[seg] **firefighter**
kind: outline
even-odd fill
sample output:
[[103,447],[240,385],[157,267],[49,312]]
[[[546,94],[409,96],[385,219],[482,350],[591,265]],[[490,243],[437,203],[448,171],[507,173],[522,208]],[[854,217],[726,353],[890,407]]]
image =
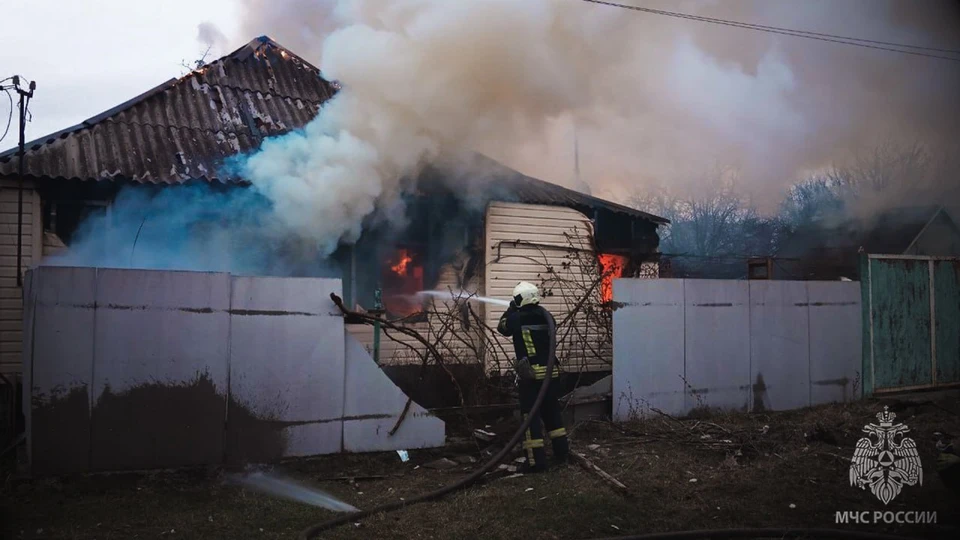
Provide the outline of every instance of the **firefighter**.
[[[556,324],[552,315],[541,305],[537,286],[527,282],[521,282],[513,289],[513,297],[509,307],[499,320],[498,331],[505,336],[512,337],[516,357],[515,366],[519,379],[519,391],[520,409],[524,419],[530,412],[546,376],[548,355],[556,352]],[[559,373],[559,362],[555,360],[551,383],[539,410],[539,418],[534,418],[526,432],[523,446],[527,459],[524,469],[529,472],[541,472],[547,469],[541,418],[552,444],[554,463],[559,464],[567,462],[569,454],[569,446],[558,400],[560,390],[557,380]]]

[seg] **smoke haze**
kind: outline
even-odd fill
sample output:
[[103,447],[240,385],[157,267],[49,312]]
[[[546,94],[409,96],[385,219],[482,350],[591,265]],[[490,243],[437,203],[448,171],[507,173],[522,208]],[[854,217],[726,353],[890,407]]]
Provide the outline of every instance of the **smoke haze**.
[[[312,275],[313,269],[297,269],[297,261],[316,261],[334,252],[340,243],[356,241],[366,226],[385,222],[399,229],[407,222],[401,198],[419,172],[429,164],[446,164],[464,199],[476,195],[479,187],[463,178],[490,176],[467,165],[470,151],[481,152],[532,176],[574,188],[573,125],[579,140],[581,177],[596,195],[621,201],[637,191],[697,192],[713,180],[704,170],[736,170],[737,188],[763,211],[774,212],[791,184],[837,165],[863,169],[863,155],[881,143],[923,141],[935,156],[960,155],[943,149],[960,136],[956,96],[960,94],[960,62],[880,51],[647,14],[571,0],[243,0],[243,41],[265,33],[320,67],[325,78],[339,82],[342,89],[304,129],[265,141],[259,151],[231,162],[254,186],[237,194],[182,187],[159,194],[129,189],[116,202],[111,229],[102,217],[85,222],[70,255],[58,262],[123,266],[234,271],[283,275]],[[866,0],[733,0],[729,1],[647,1],[643,6],[762,24],[949,49],[960,49],[960,8],[948,1]],[[901,167],[892,196],[864,198],[867,212],[922,196],[926,202],[958,199],[953,165],[925,175],[923,190],[910,189],[917,169]],[[125,231],[113,255],[99,252],[106,229]],[[217,46],[225,38],[212,24],[198,27],[200,42]],[[260,249],[290,253],[289,263]],[[892,154],[875,161],[896,165],[898,158]]]
[[[619,199],[637,188],[666,184],[675,189],[690,188],[682,182],[717,163],[738,168],[743,187],[762,208],[772,211],[789,184],[806,174],[849,159],[852,154],[888,140],[923,140],[934,145],[960,136],[956,97],[960,92],[960,63],[817,41],[593,5],[577,0],[376,1],[244,0],[245,35],[267,34],[321,66],[326,76],[344,83],[346,97],[308,132],[338,132],[358,137],[374,155],[361,166],[379,169],[367,195],[389,187],[384,179],[447,146],[469,145],[525,173],[573,187],[573,124],[578,128],[581,175],[598,195]],[[768,25],[939,48],[960,49],[960,9],[955,1],[829,0],[646,1],[635,5]]]
[[58,266],[89,266],[175,270],[218,271],[244,275],[339,277],[335,266],[328,264],[326,268],[314,241],[289,234],[288,228],[278,220],[269,200],[252,190],[238,188],[223,190],[204,184],[159,187],[153,186],[128,186],[118,194],[109,213],[93,214],[83,221],[74,234],[69,249],[44,259],[44,264]]

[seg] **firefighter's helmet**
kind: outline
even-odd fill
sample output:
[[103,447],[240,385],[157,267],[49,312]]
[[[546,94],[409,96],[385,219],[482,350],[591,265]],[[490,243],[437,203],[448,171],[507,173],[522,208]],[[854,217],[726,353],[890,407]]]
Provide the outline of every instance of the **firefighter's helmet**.
[[528,282],[521,282],[513,289],[513,297],[515,304],[519,307],[534,304],[539,304],[540,296],[538,288],[534,285]]

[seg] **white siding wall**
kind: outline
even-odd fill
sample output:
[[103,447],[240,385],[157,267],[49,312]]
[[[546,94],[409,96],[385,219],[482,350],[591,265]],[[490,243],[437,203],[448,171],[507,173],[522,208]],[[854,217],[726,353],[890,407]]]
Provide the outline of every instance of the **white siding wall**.
[[[1,180],[0,185],[0,373],[15,373],[21,371],[22,331],[22,289],[18,287],[16,278],[18,231],[17,221],[18,213],[18,182],[10,180]],[[39,233],[42,227],[39,195],[33,190],[32,183],[25,182],[23,193],[22,244],[21,274],[25,272],[41,255],[41,237]]]
[[[507,300],[511,298],[513,288],[520,281],[528,281],[541,287],[542,305],[550,311],[560,325],[599,275],[595,259],[592,222],[583,214],[570,208],[497,202],[487,208],[486,223],[485,296]],[[567,371],[610,369],[612,352],[609,336],[600,331],[595,315],[588,323],[585,316],[578,315],[570,324],[559,330],[558,357]],[[487,361],[487,371],[505,370],[510,363],[498,347]],[[487,306],[486,323],[495,328],[503,308]],[[512,344],[504,337],[500,341],[507,356],[512,355]],[[601,300],[598,286],[591,300],[595,305]]]

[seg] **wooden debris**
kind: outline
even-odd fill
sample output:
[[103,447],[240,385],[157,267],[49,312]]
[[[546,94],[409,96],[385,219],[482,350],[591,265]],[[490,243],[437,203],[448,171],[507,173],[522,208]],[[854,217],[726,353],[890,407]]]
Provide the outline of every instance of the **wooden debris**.
[[634,495],[630,489],[618,480],[600,468],[583,455],[575,451],[570,450],[570,455],[581,467],[599,477],[614,488],[618,492],[622,495],[628,498],[633,498]]
[[493,441],[497,434],[479,429],[474,429],[474,436],[479,439],[485,442],[489,442]]

